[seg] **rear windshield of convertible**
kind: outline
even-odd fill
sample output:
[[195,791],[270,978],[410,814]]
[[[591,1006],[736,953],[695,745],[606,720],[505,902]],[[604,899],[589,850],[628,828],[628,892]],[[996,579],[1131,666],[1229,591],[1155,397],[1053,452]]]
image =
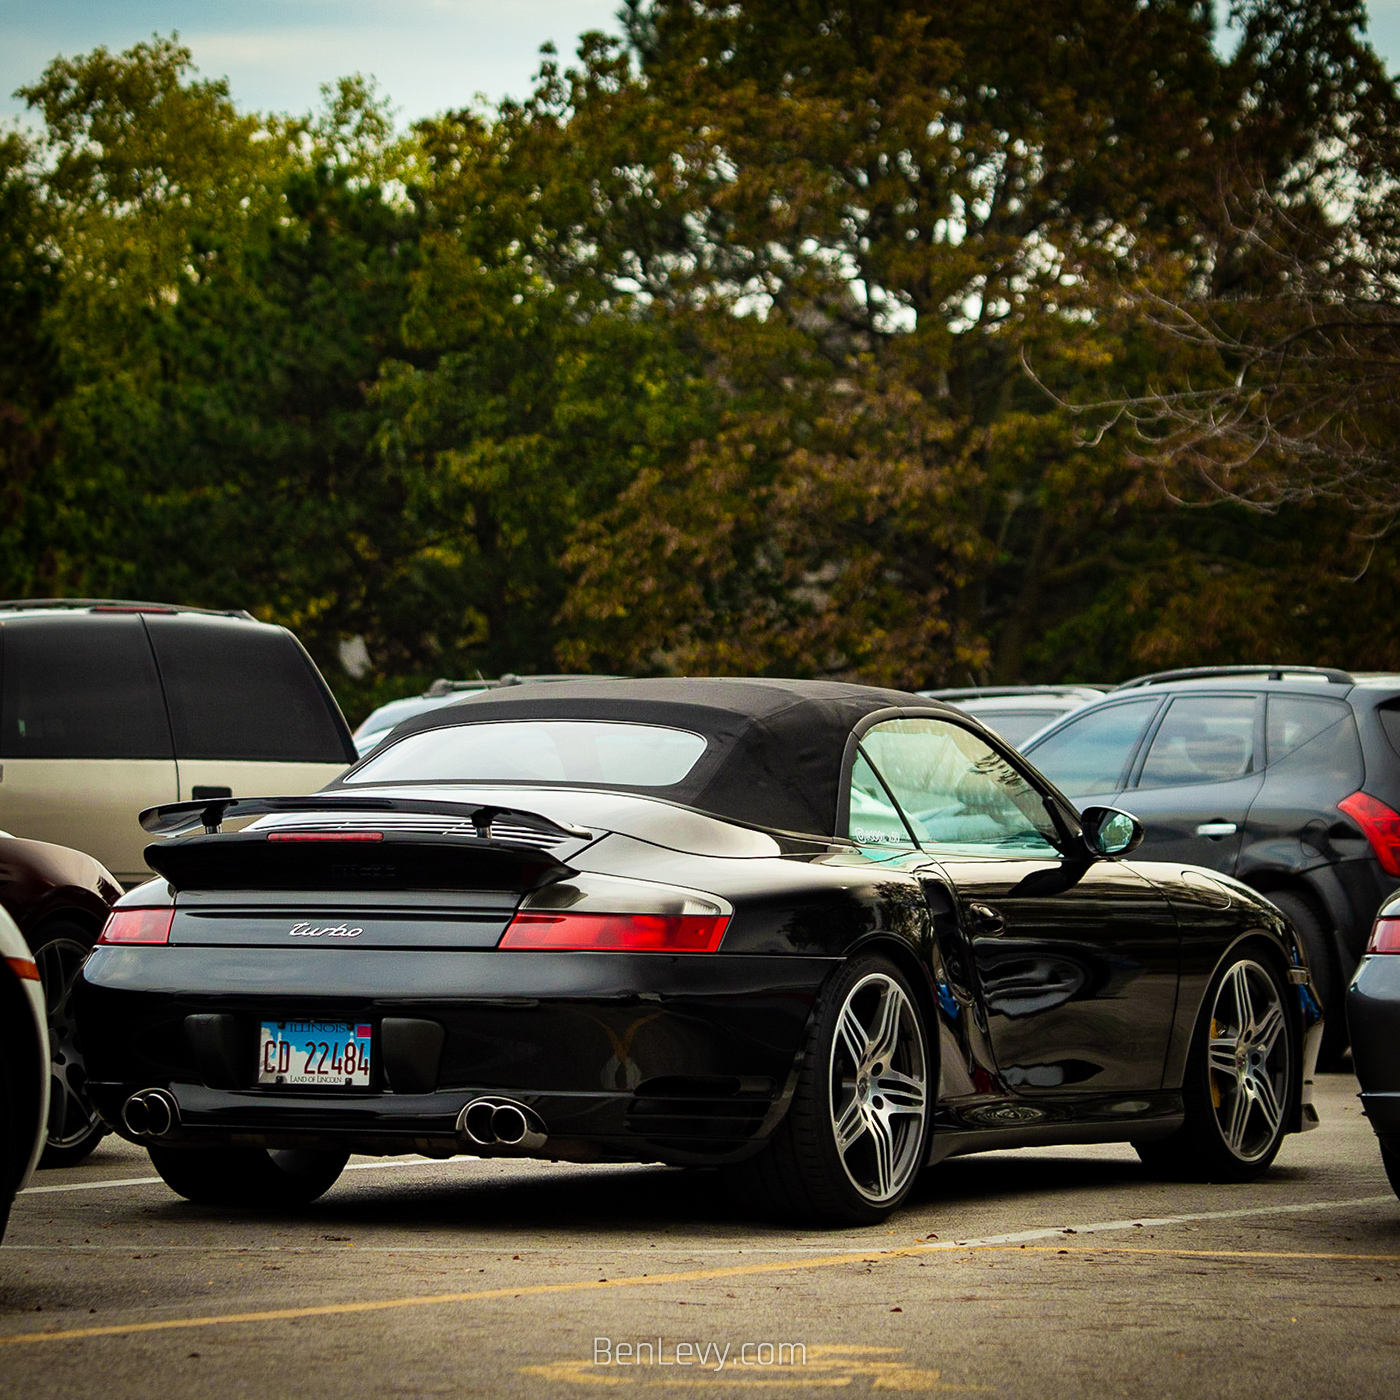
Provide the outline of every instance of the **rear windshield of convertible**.
[[457,725],[417,732],[393,743],[344,780],[349,784],[435,782],[532,782],[635,787],[667,787],[683,781],[705,751],[706,739],[692,732],[658,726],[589,720],[520,720]]

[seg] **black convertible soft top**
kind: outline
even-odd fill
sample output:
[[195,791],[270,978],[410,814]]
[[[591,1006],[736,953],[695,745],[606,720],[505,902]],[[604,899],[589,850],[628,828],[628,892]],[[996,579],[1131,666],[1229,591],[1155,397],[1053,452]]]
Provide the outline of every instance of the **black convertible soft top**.
[[567,681],[482,692],[404,722],[394,736],[487,721],[530,718],[593,719],[655,724],[693,731],[708,740],[706,753],[680,783],[667,788],[617,788],[662,797],[711,814],[784,831],[835,835],[843,758],[851,730],[869,714],[893,709],[935,714],[945,708],[912,693],[846,683],[774,679],[660,679]]

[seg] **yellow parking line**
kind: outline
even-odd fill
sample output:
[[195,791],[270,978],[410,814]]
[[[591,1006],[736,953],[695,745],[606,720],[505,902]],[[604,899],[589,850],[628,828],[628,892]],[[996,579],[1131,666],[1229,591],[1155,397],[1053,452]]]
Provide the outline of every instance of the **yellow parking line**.
[[264,1311],[51,1331],[21,1333],[0,1337],[0,1345],[36,1343],[243,1323],[279,1321],[313,1317],[347,1315],[407,1308],[586,1291],[710,1281],[775,1272],[873,1262],[928,1253],[930,1246],[923,1245],[894,1250],[872,1251],[721,1268],[542,1285],[526,1285],[468,1292],[448,1293]]
[[0,1346],[30,1344],[248,1323],[274,1322],[503,1299],[703,1282],[862,1263],[875,1263],[936,1253],[1006,1252],[1095,1254],[1110,1253],[1217,1258],[1400,1262],[1400,1255],[1265,1251],[1197,1250],[1131,1246],[1025,1246],[1010,1244],[948,1244],[942,1243],[668,1273],[427,1295],[49,1331],[31,1332],[0,1336]]

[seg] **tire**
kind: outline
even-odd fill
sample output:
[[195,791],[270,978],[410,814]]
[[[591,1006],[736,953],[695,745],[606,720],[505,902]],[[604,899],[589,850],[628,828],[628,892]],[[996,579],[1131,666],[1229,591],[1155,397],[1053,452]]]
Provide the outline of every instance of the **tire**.
[[157,1172],[171,1189],[196,1205],[248,1207],[278,1210],[303,1207],[323,1195],[339,1178],[348,1159],[349,1152],[250,1148],[184,1148],[151,1146],[147,1149]]
[[1400,1149],[1388,1147],[1385,1143],[1381,1143],[1380,1148],[1382,1160],[1390,1185],[1398,1198],[1400,1198]]
[[1325,1071],[1338,1069],[1347,1049],[1349,1040],[1345,1017],[1344,997],[1345,981],[1340,972],[1333,943],[1323,922],[1311,904],[1302,896],[1285,891],[1267,896],[1286,916],[1296,929],[1304,946],[1314,987],[1324,1012],[1324,1031],[1318,1058],[1318,1069]]
[[1185,1123],[1172,1137],[1162,1142],[1133,1144],[1142,1160],[1151,1170],[1176,1179],[1216,1182],[1248,1182],[1261,1176],[1271,1165],[1281,1145],[1298,1094],[1295,1030],[1287,1011],[1287,985],[1271,959],[1247,949],[1230,957],[1211,981],[1193,1037],[1183,1088]]
[[1388,1148],[1383,1141],[1380,1145],[1380,1161],[1386,1170],[1386,1179],[1390,1184],[1390,1189],[1400,1197],[1400,1148]]
[[895,964],[880,956],[862,956],[843,966],[823,995],[808,1036],[791,1105],[763,1152],[740,1168],[745,1182],[770,1214],[829,1227],[879,1224],[907,1198],[926,1160],[932,1120],[931,1084],[936,1084],[925,1018],[908,980]]
[[80,1031],[72,1014],[72,991],[80,969],[95,942],[96,933],[72,920],[52,920],[40,926],[28,939],[38,967],[46,1004],[51,1062],[50,1104],[46,1145],[38,1165],[42,1168],[70,1167],[86,1159],[109,1131],[88,1097]]

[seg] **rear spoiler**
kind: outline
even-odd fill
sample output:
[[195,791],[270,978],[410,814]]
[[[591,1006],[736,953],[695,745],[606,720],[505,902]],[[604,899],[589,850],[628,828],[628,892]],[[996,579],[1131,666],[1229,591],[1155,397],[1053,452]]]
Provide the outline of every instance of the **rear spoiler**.
[[480,839],[490,839],[490,827],[497,818],[508,818],[510,823],[560,839],[592,839],[595,834],[590,830],[554,820],[532,812],[489,804],[474,804],[442,800],[363,796],[340,797],[317,794],[306,796],[288,796],[245,798],[223,797],[165,804],[143,810],[139,816],[143,829],[156,835],[171,836],[201,828],[208,834],[218,833],[224,821],[261,815],[306,813],[330,816],[348,812],[373,813],[414,813],[453,816],[470,821]]
[[[576,873],[559,854],[512,835],[492,836],[491,823],[498,819],[570,846],[573,853],[596,837],[593,831],[558,823],[539,814],[491,805],[418,799],[309,797],[225,798],[165,805],[142,812],[141,821],[146,830],[175,837],[146,847],[146,862],[178,890],[493,890],[523,893]],[[299,813],[334,818],[350,813],[407,813],[455,816],[471,823],[473,835],[397,829],[388,821],[372,841],[343,826],[318,832],[314,821],[291,828],[220,833],[223,820],[261,815]]]

